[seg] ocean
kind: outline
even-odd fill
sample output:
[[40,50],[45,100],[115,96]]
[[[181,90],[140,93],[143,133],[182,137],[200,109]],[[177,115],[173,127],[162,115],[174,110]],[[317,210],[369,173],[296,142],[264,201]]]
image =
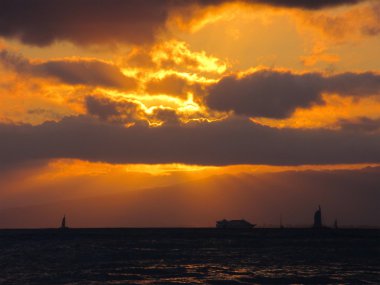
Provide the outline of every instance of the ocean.
[[131,229],[80,229],[0,230],[0,284],[233,284],[380,284],[380,230],[372,229],[325,229],[321,230],[305,229],[259,229],[248,230],[198,229],[187,228],[181,229]]

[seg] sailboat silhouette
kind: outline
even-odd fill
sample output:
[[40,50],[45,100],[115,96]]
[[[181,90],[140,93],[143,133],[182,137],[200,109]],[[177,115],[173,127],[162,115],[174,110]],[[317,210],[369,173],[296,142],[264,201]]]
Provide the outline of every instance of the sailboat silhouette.
[[63,229],[67,229],[66,222],[66,218],[64,214],[61,224],[61,227],[59,228]]
[[334,224],[334,228],[337,229],[338,229],[338,223],[337,219],[335,219]]

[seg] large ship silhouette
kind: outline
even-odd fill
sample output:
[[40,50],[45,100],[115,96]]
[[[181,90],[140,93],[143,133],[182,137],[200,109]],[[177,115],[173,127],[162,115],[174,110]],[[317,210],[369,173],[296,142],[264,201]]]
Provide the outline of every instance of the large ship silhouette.
[[224,219],[220,221],[217,221],[216,224],[216,228],[229,229],[251,229],[255,227],[257,225],[253,224],[252,224],[247,221],[243,219],[239,220],[228,220]]

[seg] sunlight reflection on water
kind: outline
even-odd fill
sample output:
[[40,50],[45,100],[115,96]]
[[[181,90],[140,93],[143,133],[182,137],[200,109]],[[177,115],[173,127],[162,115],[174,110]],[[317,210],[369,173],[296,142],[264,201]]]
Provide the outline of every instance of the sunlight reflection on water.
[[183,230],[168,232],[136,230],[128,230],[110,233],[105,230],[98,230],[92,233],[81,230],[63,236],[54,232],[44,232],[32,231],[25,233],[16,232],[0,233],[0,284],[223,284],[356,284],[361,283],[378,284],[380,280],[379,239],[378,232],[374,236],[363,234],[353,239],[352,235],[333,236],[317,236],[301,233],[290,235],[275,232],[262,234],[257,230],[251,234],[224,234],[211,230],[201,230],[194,232]]

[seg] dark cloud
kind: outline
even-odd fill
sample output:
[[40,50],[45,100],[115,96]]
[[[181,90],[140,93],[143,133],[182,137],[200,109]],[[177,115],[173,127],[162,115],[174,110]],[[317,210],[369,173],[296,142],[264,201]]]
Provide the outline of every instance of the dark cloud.
[[88,114],[98,118],[101,120],[110,122],[123,124],[128,123],[139,121],[138,116],[141,110],[137,104],[127,101],[118,101],[112,100],[106,97],[100,96],[87,96],[85,99],[85,106]]
[[135,103],[124,100],[117,101],[110,98],[100,95],[96,96],[87,96],[84,103],[87,111],[87,114],[99,119],[102,121],[106,121],[110,123],[119,124],[123,125],[131,123],[148,126],[150,121],[155,122],[161,122],[164,124],[176,125],[181,123],[178,115],[175,110],[166,108],[158,108],[153,110],[151,114],[147,114],[142,110],[141,106]]
[[242,2],[254,3],[258,3],[267,5],[284,7],[293,8],[316,9],[318,9],[343,5],[347,5],[356,4],[360,2],[364,2],[366,0],[320,0],[316,1],[310,0],[247,0]]
[[165,124],[176,125],[180,124],[180,120],[178,115],[175,110],[170,109],[166,109],[158,108],[160,109],[156,109],[153,113],[153,118],[164,123]]
[[128,90],[133,89],[137,86],[137,81],[133,78],[125,76],[117,67],[111,64],[93,60],[89,61],[66,61],[62,60],[60,61],[51,61],[35,66],[35,70],[39,71],[43,74],[46,74],[58,78],[62,81],[69,84],[83,84],[95,86],[101,86],[110,87]]
[[59,122],[48,122],[38,126],[0,124],[0,150],[1,164],[6,165],[12,163],[37,159],[72,158],[113,163],[179,163],[209,165],[250,164],[291,165],[312,164],[380,163],[380,135],[363,132],[317,130],[276,129],[254,124],[246,120],[240,119],[232,119],[225,121],[209,123],[195,123],[184,125],[167,124],[162,127],[151,128],[146,125],[140,124],[127,128],[117,124],[113,124],[93,118],[83,117],[68,117]]
[[315,102],[321,102],[320,91],[321,93],[321,76],[317,74],[295,75],[288,72],[260,71],[242,78],[238,78],[234,76],[229,76],[224,78],[210,89],[210,93],[206,100],[209,107],[221,111],[228,111],[232,110],[237,114],[260,117],[264,117],[281,118],[290,116],[297,107],[308,107]]
[[[50,45],[56,41],[65,40],[81,45],[123,42],[134,44],[140,44],[154,41],[157,33],[164,28],[170,14],[174,10],[185,7],[218,5],[233,1],[221,0],[164,0],[160,1],[154,0],[111,0],[103,1],[79,0],[0,0],[0,36],[16,38],[27,44],[42,46]],[[305,9],[315,9],[346,4],[355,4],[361,0],[320,0],[316,1],[304,0],[247,0],[241,2]]]
[[347,72],[347,73],[340,74],[325,78],[324,79],[324,84],[323,89],[328,92],[338,93],[343,95],[354,96],[366,96],[375,95],[380,93],[380,75],[372,72],[358,73]]
[[305,108],[309,107],[314,104],[323,104],[322,93],[337,93],[344,96],[365,96],[376,95],[380,93],[380,75],[371,72],[363,73],[345,73],[332,76],[326,77],[318,73],[294,74],[290,72],[284,72],[268,70],[263,70],[245,76],[241,78],[234,76],[228,76],[224,78],[216,84],[210,87],[209,94],[206,99],[206,104],[211,108],[220,111],[233,111],[237,114],[258,117],[283,118],[291,116],[295,109],[300,107]]
[[118,104],[114,101],[104,98],[100,98],[93,96],[87,96],[85,99],[85,106],[88,113],[88,114],[97,116],[98,117],[103,120],[107,120],[111,117],[119,115],[118,106]]
[[129,90],[135,88],[137,85],[137,80],[133,78],[125,76],[119,69],[117,66],[104,62],[96,60],[55,60],[38,63],[31,62],[19,54],[15,54],[6,50],[0,50],[0,63],[7,68],[11,69],[19,73],[43,78],[48,77],[57,79],[64,83],[95,86],[101,86]]
[[0,161],[0,173],[1,171],[0,180],[0,184],[4,182],[5,180],[8,181],[14,177],[17,179],[19,179],[16,172],[20,172],[41,170],[41,168],[46,166],[49,164],[49,160],[40,160],[36,159],[34,160],[17,161],[6,163],[1,163]]
[[65,40],[80,44],[100,44],[118,41],[138,44],[153,41],[157,30],[165,24],[168,16],[169,1],[112,0],[102,1],[83,0],[79,1],[75,0],[1,0],[0,5],[0,34],[6,37],[15,37],[27,44],[45,46],[53,43],[58,40]]
[[380,119],[373,119],[364,117],[360,117],[360,118],[348,120],[349,119],[342,119],[338,121],[338,125],[344,130],[349,131],[356,132],[358,131],[363,132],[363,131],[371,133],[380,131]]

